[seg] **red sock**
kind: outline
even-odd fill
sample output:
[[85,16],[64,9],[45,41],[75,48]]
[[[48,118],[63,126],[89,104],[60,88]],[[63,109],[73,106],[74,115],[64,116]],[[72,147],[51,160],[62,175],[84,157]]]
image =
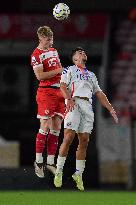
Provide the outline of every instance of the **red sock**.
[[38,133],[36,139],[36,153],[43,153],[45,145],[46,135],[44,134]]
[[57,136],[53,134],[49,133],[48,135],[47,142],[47,154],[50,155],[55,155],[57,150],[58,144],[58,136]]

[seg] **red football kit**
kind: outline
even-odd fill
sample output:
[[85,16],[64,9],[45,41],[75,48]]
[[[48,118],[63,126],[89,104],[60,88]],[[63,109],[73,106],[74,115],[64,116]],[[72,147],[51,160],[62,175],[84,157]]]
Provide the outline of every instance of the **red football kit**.
[[[63,117],[64,116],[65,108],[65,104],[64,99],[61,93],[60,88],[60,80],[61,74],[57,74],[56,76],[46,80],[40,80],[38,89],[37,90],[36,100],[37,102],[38,108],[38,112],[37,116],[38,118],[47,119],[57,114]],[[44,50],[37,48],[34,50],[31,56],[31,64],[34,69],[38,69],[39,66],[43,65],[43,70],[44,72],[48,72],[55,69],[59,68],[60,61],[59,58],[57,50],[51,47],[46,50]]]

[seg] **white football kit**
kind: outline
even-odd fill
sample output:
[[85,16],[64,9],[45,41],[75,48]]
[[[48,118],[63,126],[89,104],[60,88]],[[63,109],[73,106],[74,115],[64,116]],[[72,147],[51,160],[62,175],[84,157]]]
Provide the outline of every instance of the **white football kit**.
[[[64,69],[62,74],[61,77],[61,81],[59,82],[62,82],[66,84],[68,89],[71,93],[72,97],[74,97],[75,102],[75,106],[73,111],[67,113],[64,120],[64,128],[75,130],[78,133],[83,133],[88,132],[86,133],[91,133],[92,129],[93,129],[94,115],[92,108],[92,95],[96,92],[101,90],[98,83],[97,79],[94,73],[90,71],[89,71],[85,68],[84,73],[78,66],[74,65],[68,67]],[[80,99],[79,97],[86,98],[90,100]]]

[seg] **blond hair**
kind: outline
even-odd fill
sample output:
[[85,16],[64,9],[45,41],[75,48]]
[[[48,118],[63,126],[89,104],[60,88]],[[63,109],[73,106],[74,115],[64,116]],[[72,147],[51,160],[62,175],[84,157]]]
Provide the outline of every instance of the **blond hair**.
[[37,31],[37,35],[49,37],[52,37],[53,36],[53,32],[50,27],[46,26],[43,26],[39,27]]

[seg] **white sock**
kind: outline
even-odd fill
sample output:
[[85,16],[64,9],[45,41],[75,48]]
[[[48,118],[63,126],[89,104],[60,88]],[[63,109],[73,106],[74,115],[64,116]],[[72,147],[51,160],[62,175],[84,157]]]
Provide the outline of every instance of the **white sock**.
[[43,158],[42,153],[36,153],[36,162],[39,163],[43,163]]
[[81,175],[82,175],[83,171],[84,173],[85,165],[85,161],[87,160],[76,160],[76,174]]
[[65,163],[66,157],[62,157],[58,156],[57,161],[57,166],[56,173],[58,173],[63,172],[63,168]]
[[54,164],[54,160],[55,156],[53,155],[48,155],[47,158],[47,164],[49,165],[53,165]]

